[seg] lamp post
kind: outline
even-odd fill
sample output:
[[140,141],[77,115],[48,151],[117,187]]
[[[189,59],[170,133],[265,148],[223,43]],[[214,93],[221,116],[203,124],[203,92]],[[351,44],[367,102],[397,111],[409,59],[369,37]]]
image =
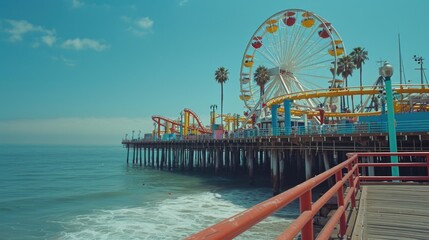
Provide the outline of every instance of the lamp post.
[[[382,74],[384,78],[385,84],[386,97],[387,107],[387,116],[388,132],[389,144],[390,152],[397,152],[397,140],[396,136],[395,117],[394,112],[393,95],[392,90],[391,77],[393,74],[393,67],[390,63],[386,62],[382,68]],[[392,176],[399,176],[399,170],[398,166],[393,166],[391,172],[392,170]],[[391,163],[398,163],[398,156],[391,156]]]
[[212,110],[211,115],[212,119],[211,117],[211,124],[215,124],[216,122],[215,110],[217,109],[217,105],[215,104],[214,104],[210,106],[211,111]]
[[134,134],[135,130],[132,130],[132,137],[131,139],[133,142],[134,138]]
[[423,70],[426,70],[423,67],[423,60],[425,59],[420,56],[414,55],[413,59],[420,65],[420,68],[419,68],[415,70],[420,70],[421,80],[421,84],[423,87]]

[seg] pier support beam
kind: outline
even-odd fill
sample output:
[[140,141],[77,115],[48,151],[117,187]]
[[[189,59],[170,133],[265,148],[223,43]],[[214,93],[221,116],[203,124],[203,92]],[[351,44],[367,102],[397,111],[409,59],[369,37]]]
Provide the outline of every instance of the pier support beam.
[[269,150],[264,149],[263,152],[263,168],[264,172],[269,172],[270,168],[270,163]]
[[146,166],[147,164],[147,158],[148,150],[147,152],[148,148],[147,147],[143,147],[143,166]]
[[312,177],[312,163],[311,154],[310,150],[306,149],[307,150],[304,150],[305,167],[305,179],[307,180]]
[[234,173],[238,173],[240,169],[240,148],[236,148],[235,150],[234,148],[234,161],[233,159],[234,163],[232,164],[234,164],[233,169]]
[[254,157],[253,148],[251,147],[249,147],[246,154],[249,178],[249,184],[253,185],[254,183]]
[[160,168],[162,171],[164,166],[165,160],[165,148],[163,147],[159,150],[161,150],[161,160],[159,168]]
[[157,152],[156,157],[156,167],[159,168],[160,166],[159,162],[160,160],[160,149],[158,146],[156,149],[156,154]]
[[190,149],[189,154],[190,155],[189,158],[189,165],[188,167],[190,171],[193,171],[194,161],[194,154],[195,156],[194,151],[193,149]]
[[230,153],[230,148],[226,146],[224,148],[225,154],[224,152],[225,164],[225,170],[227,173],[231,172],[231,168]]
[[154,167],[155,163],[155,149],[156,148],[152,147],[151,152],[151,162],[150,166],[153,167]]
[[184,171],[185,169],[185,159],[186,149],[183,148],[179,151],[181,151],[180,156],[179,163],[180,161],[180,167],[181,171]]
[[201,166],[204,171],[206,168],[206,160],[207,162],[206,149],[204,148],[201,150],[202,162]]
[[137,146],[133,145],[133,164],[135,164],[136,152],[136,147]]
[[140,154],[139,165],[142,166],[142,155],[143,147],[140,147],[139,150],[140,150]]
[[285,161],[286,155],[284,151],[283,151],[280,158],[279,165],[279,189],[280,191],[284,189],[285,179]]
[[279,194],[280,193],[279,186],[279,179],[278,162],[279,164],[278,157],[278,150],[276,149],[271,149],[271,162],[272,178],[273,194],[274,196]]
[[135,163],[137,166],[139,159],[139,148],[140,150],[139,146],[136,146],[136,156]]
[[129,164],[129,151],[130,147],[128,143],[126,146],[127,146],[127,164]]
[[[329,153],[325,150],[326,151],[322,151],[324,165],[325,171],[329,170],[330,168],[328,154]],[[328,183],[329,187],[332,187],[333,185],[333,181],[332,177],[328,179]]]
[[303,163],[304,159],[303,154],[303,150],[297,150],[296,153],[296,161],[295,159],[296,165],[296,170],[297,168],[296,174],[296,178],[300,183],[303,179],[301,178],[304,176],[305,178],[305,170],[303,170]]
[[215,147],[214,152],[214,156],[215,160],[214,158],[215,164],[214,162],[215,166],[215,175],[218,175],[219,174],[220,160],[220,149],[216,149]]
[[167,149],[167,166],[169,171],[173,170],[172,169],[172,149],[173,148],[169,147]]

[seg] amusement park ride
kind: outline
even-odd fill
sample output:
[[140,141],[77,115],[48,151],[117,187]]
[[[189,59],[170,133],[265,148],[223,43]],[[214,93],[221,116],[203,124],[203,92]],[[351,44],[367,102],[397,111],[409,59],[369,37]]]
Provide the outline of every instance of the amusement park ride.
[[161,136],[161,134],[177,134],[181,133],[185,136],[193,134],[195,135],[200,134],[209,134],[212,132],[211,129],[204,126],[201,121],[197,114],[190,109],[186,108],[181,112],[181,117],[177,120],[175,120],[161,116],[157,115],[152,116],[152,120],[155,122],[155,126],[158,129],[154,129],[154,133],[159,139]]
[[[240,73],[240,98],[243,102],[246,109],[244,116],[232,115],[225,115],[219,116],[227,131],[259,127],[265,122],[274,124],[278,122],[297,121],[318,125],[325,124],[333,124],[346,121],[351,123],[360,121],[360,117],[380,116],[386,113],[384,96],[386,91],[383,77],[381,73],[372,86],[349,87],[346,79],[336,79],[336,74],[341,66],[339,59],[347,54],[344,42],[332,23],[315,13],[299,9],[287,9],[273,15],[264,21],[256,30],[248,42],[243,55]],[[416,112],[429,111],[429,85],[422,80],[420,85],[402,84],[392,86],[395,113],[403,113],[412,114]],[[185,109],[178,120],[174,120],[159,116],[151,117],[158,127],[154,131],[154,135],[160,137],[162,133],[181,133],[185,136],[191,134],[212,134],[212,129],[203,125],[197,115],[189,109]],[[269,73],[269,81],[261,87],[255,80],[255,71],[258,66],[265,66]],[[358,98],[363,100],[361,104],[353,104]],[[422,70],[423,58],[419,63]],[[215,124],[212,116],[211,125]]]
[[[180,114],[180,117],[176,120],[169,118],[157,115],[153,115],[152,119],[154,122],[155,127],[154,132],[154,137],[155,135],[159,140],[163,134],[170,134],[184,136],[206,134],[212,134],[212,129],[208,126],[204,126],[198,115],[189,108],[185,108]],[[245,117],[241,117],[237,115],[231,115],[227,114],[221,115],[217,115],[213,110],[212,115],[215,116],[211,118],[211,125],[216,124],[216,118],[222,118],[224,125],[224,131],[235,131],[238,127],[240,123],[243,124],[246,119]]]

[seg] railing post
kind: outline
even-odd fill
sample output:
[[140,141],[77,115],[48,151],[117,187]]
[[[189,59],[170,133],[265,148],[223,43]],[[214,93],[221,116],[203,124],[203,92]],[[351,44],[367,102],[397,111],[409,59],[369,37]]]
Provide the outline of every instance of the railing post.
[[[355,171],[355,176],[356,178],[360,178],[360,176],[359,167],[360,169],[359,164],[359,156],[357,153],[355,161],[352,162],[357,165],[358,165],[358,166]],[[360,189],[360,179],[359,180],[358,182],[357,180],[357,185],[355,187],[358,189]]]
[[426,159],[427,171],[427,176],[429,179],[429,155],[426,155]]
[[[351,197],[352,208],[356,208],[356,202],[355,193],[354,178],[354,174],[352,173],[349,179],[349,185],[350,191],[353,191],[353,193]],[[348,172],[352,172],[353,167],[352,163],[349,163],[347,167],[348,168]]]
[[[300,197],[300,213],[302,214],[307,211],[311,211],[312,207],[312,196],[311,189],[310,189]],[[309,220],[301,230],[301,239],[304,240],[312,240],[314,239],[313,226],[313,219]]]
[[[337,200],[338,208],[343,207],[344,207],[344,194],[343,185],[341,185],[337,192]],[[341,215],[340,222],[340,229],[339,233],[341,237],[345,235],[346,231],[346,223],[345,212]],[[336,171],[336,182],[342,181],[342,172],[340,169],[337,173]]]

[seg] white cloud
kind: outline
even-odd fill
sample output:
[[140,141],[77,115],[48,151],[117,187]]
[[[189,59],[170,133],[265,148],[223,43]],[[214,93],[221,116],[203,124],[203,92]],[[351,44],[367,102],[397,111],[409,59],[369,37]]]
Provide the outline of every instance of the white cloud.
[[148,17],[144,17],[142,18],[137,20],[136,25],[137,23],[137,26],[143,29],[151,29],[154,23],[155,22]]
[[[49,30],[41,26],[35,25],[25,20],[6,20],[10,27],[5,30],[9,35],[9,40],[12,42],[17,42],[22,41],[25,35],[31,33],[36,33],[43,36],[40,37],[40,41],[51,48],[55,44],[56,40],[56,35],[55,30]],[[39,39],[33,43],[33,47],[39,47],[40,45]]]
[[183,6],[189,2],[189,0],[181,0],[179,3],[180,6]]
[[23,39],[23,35],[24,35],[31,32],[45,32],[46,30],[40,26],[36,26],[24,20],[6,20],[7,24],[8,22],[10,26],[10,28],[6,29],[6,32],[10,34],[9,40],[13,42],[22,41]]
[[[37,48],[43,45],[50,47],[56,46],[58,38],[55,29],[51,30],[44,28],[45,27],[35,25],[25,20],[5,20],[1,22],[3,26],[5,32],[9,34],[9,40],[12,42],[18,42],[24,40],[24,36],[32,33],[33,41],[31,45],[32,47]],[[97,51],[103,51],[109,48],[109,45],[92,39],[86,38],[77,38],[73,39],[69,39],[64,41],[61,45],[62,48],[78,50],[82,50],[89,49]],[[150,27],[153,22],[147,21],[151,19],[144,20],[144,18],[141,22],[142,26]],[[76,1],[78,5],[78,3],[83,4],[78,1]],[[70,63],[66,64],[70,66]]]
[[154,21],[148,17],[144,17],[136,19],[132,19],[126,16],[124,16],[123,15],[122,20],[130,25],[127,29],[127,31],[131,32],[136,35],[139,36],[144,36],[151,32],[154,24]]
[[80,39],[81,38],[77,38],[73,39],[69,39],[63,42],[62,47],[63,48],[76,50],[80,50],[89,49],[97,51],[102,51],[108,49],[110,46],[106,44],[101,43],[98,41],[86,38]]
[[134,130],[138,133],[140,129],[143,133],[152,132],[152,122],[150,118],[58,118],[54,119],[17,120],[13,121],[0,121],[0,144],[4,143],[13,144],[108,144],[119,145],[126,133],[130,134]]
[[78,8],[84,6],[84,2],[79,0],[72,0],[72,7],[74,8]]
[[56,41],[56,36],[54,35],[46,35],[42,37],[42,42],[46,44],[46,45],[50,47],[54,45]]

